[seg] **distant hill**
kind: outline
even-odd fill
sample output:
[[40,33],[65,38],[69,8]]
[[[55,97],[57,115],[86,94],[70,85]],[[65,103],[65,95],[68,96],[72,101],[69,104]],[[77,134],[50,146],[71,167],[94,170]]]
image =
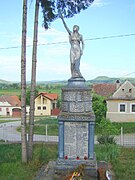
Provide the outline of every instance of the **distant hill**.
[[0,84],[11,84],[11,82],[4,80],[0,79]]
[[127,78],[128,77],[124,78],[115,78],[117,77],[112,78],[105,76],[100,76],[96,77],[96,78],[92,80],[88,80],[89,83],[94,84],[105,84],[103,83],[109,84],[113,84],[118,80],[122,83],[127,80],[128,80],[132,83],[135,84],[135,78],[129,78],[131,77]]
[[[91,80],[87,80],[87,84],[105,84],[103,83],[108,84],[113,84],[118,80],[122,83],[127,80],[128,80],[132,83],[135,84],[135,78],[130,78],[132,77],[126,78],[128,77],[124,78],[120,78],[114,77],[112,78],[111,76],[111,78],[107,76],[100,76],[96,77],[97,78]],[[42,83],[42,85],[51,84],[61,84],[65,85],[67,84],[67,80],[53,80],[51,81],[37,81],[37,85],[41,85]],[[0,84],[3,85],[1,84],[9,85],[15,83],[15,82],[14,82],[4,80],[0,79]],[[31,82],[29,81],[27,81],[27,85],[30,85]],[[20,82],[17,82],[16,83],[20,84]]]

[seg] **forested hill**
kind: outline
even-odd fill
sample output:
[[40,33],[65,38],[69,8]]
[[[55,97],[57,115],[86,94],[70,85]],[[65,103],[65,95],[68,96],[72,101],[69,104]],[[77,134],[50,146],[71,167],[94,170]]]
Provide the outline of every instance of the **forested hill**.
[[10,84],[11,82],[4,80],[0,79],[0,84]]
[[131,77],[127,78],[128,77],[123,78],[119,78],[115,77],[117,78],[112,78],[105,76],[98,76],[97,78],[90,80],[86,81],[89,83],[94,84],[103,84],[101,83],[105,84],[103,83],[109,84],[113,84],[118,80],[122,83],[127,80],[128,80],[132,83],[135,84],[135,78],[129,78]]
[[[122,83],[127,80],[128,80],[132,83],[135,84],[135,78],[121,78],[113,77],[115,78],[110,77],[112,78],[105,76],[100,76],[96,77],[97,78],[91,80],[87,80],[87,83],[90,84],[103,84],[105,83],[109,84],[113,84],[118,80]],[[62,80],[64,81],[59,80],[55,80],[53,81],[37,81],[37,85],[44,84],[44,85],[49,84],[63,84],[63,85],[67,83],[67,80]],[[18,84],[18,85],[21,83],[17,82],[16,83],[14,82],[8,81],[0,79],[0,86],[5,85],[10,85],[14,84],[14,85]],[[31,84],[29,83],[31,82],[27,82],[27,85]]]

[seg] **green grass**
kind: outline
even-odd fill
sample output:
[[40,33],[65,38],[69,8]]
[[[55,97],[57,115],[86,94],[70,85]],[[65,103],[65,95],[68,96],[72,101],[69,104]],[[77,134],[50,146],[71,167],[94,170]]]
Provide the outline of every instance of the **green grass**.
[[[120,134],[121,130],[121,127],[123,127],[124,134],[127,133],[135,133],[135,122],[126,122],[122,123],[115,122],[111,123],[115,126],[118,131],[118,134],[114,134],[116,135]],[[97,134],[101,134],[102,133],[100,128],[96,125],[95,129],[95,133]]]
[[54,136],[58,135],[58,122],[57,118],[52,118],[46,117],[48,118],[43,118],[35,122],[34,131],[35,134],[38,134],[45,135],[46,131],[46,123],[47,125],[47,134],[50,135],[54,135]]
[[[58,134],[58,120],[57,118],[53,118],[48,116],[49,117],[35,117],[36,121],[35,122],[34,129],[34,133],[36,134],[45,135],[46,131],[46,123],[47,125],[48,135],[52,135],[57,136]],[[114,126],[118,129],[118,133],[120,134],[120,130],[122,126],[124,130],[124,133],[135,133],[135,123],[133,122],[129,123],[113,123]],[[97,125],[95,128],[95,133],[96,135],[101,134],[101,130]],[[21,127],[18,127],[17,130],[20,131],[21,131]],[[117,135],[118,135],[118,134],[114,134]]]
[[105,144],[101,144],[99,145],[95,145],[95,149],[96,157],[98,161],[109,161],[117,159],[118,155],[119,157],[120,151],[120,147],[117,145],[113,144],[109,144],[103,145]]
[[[0,96],[3,95],[20,95],[21,93],[21,89],[18,89],[9,88],[5,89],[0,89]],[[41,88],[38,89],[39,93],[41,92],[56,93],[60,96],[59,97],[61,96],[61,87],[63,86],[55,87],[55,86],[48,89],[45,89],[45,87]]]
[[[53,126],[53,124],[49,124],[48,126],[47,124],[47,134],[51,136],[51,135],[54,136],[58,136],[58,125],[54,124]],[[46,126],[39,126],[35,125],[34,128],[34,133],[36,134],[45,135],[46,133]]]
[[121,148],[120,154],[117,159],[114,160],[116,161],[111,161],[112,167],[113,167],[113,171],[115,172],[116,179],[119,180],[134,180],[135,178],[135,167],[134,169],[135,165],[135,147],[134,149],[132,148]]
[[35,175],[38,170],[42,165],[42,164],[46,164],[49,160],[58,158],[57,157],[57,145],[46,145],[44,144],[34,145],[34,152],[33,159],[30,163],[26,164],[22,164],[21,161],[21,145],[19,144],[2,145],[1,143],[0,148],[0,179],[5,180],[33,180]]
[[10,88],[6,89],[0,89],[0,96],[3,95],[20,95],[21,93],[21,89],[11,89],[13,88],[9,89]]
[[124,133],[135,133],[135,122],[126,122],[122,123],[112,123],[116,126],[114,127],[117,127],[119,131],[120,132],[121,127],[123,127]]
[[[38,144],[34,145],[34,150],[33,159],[30,163],[26,164],[22,164],[21,161],[21,145],[19,144],[9,144],[11,145],[5,144],[6,145],[2,144],[0,146],[0,179],[5,180],[13,180],[11,179],[18,180],[33,180],[39,168],[44,164],[48,163],[49,160],[52,160],[57,159],[58,155],[57,150],[57,145],[42,144]],[[135,149],[131,148],[121,148],[115,145],[97,145],[95,146],[95,150],[96,156],[98,161],[108,161],[112,166],[112,170],[114,171],[115,175],[115,179],[120,180],[129,180],[127,179],[134,180],[135,178]]]
[[[3,123],[11,122],[15,122],[19,120],[0,120],[0,124]],[[4,118],[3,117],[3,119],[4,119]]]
[[[50,161],[48,160],[53,160],[57,159],[58,155],[57,149],[57,145],[51,144],[35,144],[34,147],[33,159],[30,163],[26,164],[22,164],[21,161],[21,145],[19,144],[0,144],[0,179],[5,180],[33,180],[37,172],[42,165],[46,164]],[[135,148],[120,148],[119,146],[115,145],[95,145],[95,149],[96,157],[98,161],[106,161],[110,163],[111,163],[112,169],[114,171],[116,180],[134,180],[135,178]]]
[[[34,126],[34,134],[46,135],[44,134],[46,134],[46,123],[47,125],[47,135],[58,136],[58,122],[57,118],[45,117],[44,118],[40,118],[40,120],[36,120]],[[21,126],[19,126],[18,128],[17,126],[17,131],[21,132]],[[28,128],[29,128],[27,123],[27,131],[28,133]]]
[[47,117],[41,117],[37,119],[39,120],[35,121],[35,125],[40,125],[53,124],[58,124],[58,119],[57,118],[53,118],[49,116]]

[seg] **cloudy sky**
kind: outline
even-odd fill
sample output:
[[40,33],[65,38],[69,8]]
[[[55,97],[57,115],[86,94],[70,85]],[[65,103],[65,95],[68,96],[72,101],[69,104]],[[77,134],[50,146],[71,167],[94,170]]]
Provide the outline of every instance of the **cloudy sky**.
[[[135,77],[135,5],[135,0],[95,0],[91,7],[70,19],[65,20],[69,28],[72,30],[73,25],[76,24],[80,26],[80,34],[82,34],[85,41],[85,46],[84,53],[81,59],[81,63],[80,67],[82,74],[86,80],[92,79],[98,76],[121,77]],[[51,24],[51,29],[45,31],[42,25],[43,21],[42,16],[42,10],[40,9],[39,25],[38,44],[37,76],[37,81],[60,80],[66,80],[71,78],[69,53],[70,45],[68,41],[68,35],[60,19],[57,20]],[[0,79],[11,81],[20,81],[20,73],[21,69],[20,65],[21,59],[21,43],[22,21],[22,0],[7,0],[0,2]],[[28,12],[27,49],[27,80],[30,80],[31,72],[32,47],[33,31],[34,1],[28,0]],[[121,37],[115,37],[117,36],[123,36]]]

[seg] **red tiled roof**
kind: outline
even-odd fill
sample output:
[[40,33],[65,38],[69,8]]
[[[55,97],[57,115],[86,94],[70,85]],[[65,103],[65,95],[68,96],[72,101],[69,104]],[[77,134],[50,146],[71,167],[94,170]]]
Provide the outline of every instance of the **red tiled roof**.
[[11,106],[15,106],[20,107],[21,106],[21,102],[18,97],[19,96],[13,96],[4,95],[0,96],[0,102],[8,102]]
[[38,95],[38,96],[42,94],[43,96],[51,100],[57,100],[58,98],[58,94],[54,93],[51,93],[43,92]]
[[102,96],[107,97],[114,93],[116,90],[116,84],[94,84],[92,88],[93,92],[94,92]]

